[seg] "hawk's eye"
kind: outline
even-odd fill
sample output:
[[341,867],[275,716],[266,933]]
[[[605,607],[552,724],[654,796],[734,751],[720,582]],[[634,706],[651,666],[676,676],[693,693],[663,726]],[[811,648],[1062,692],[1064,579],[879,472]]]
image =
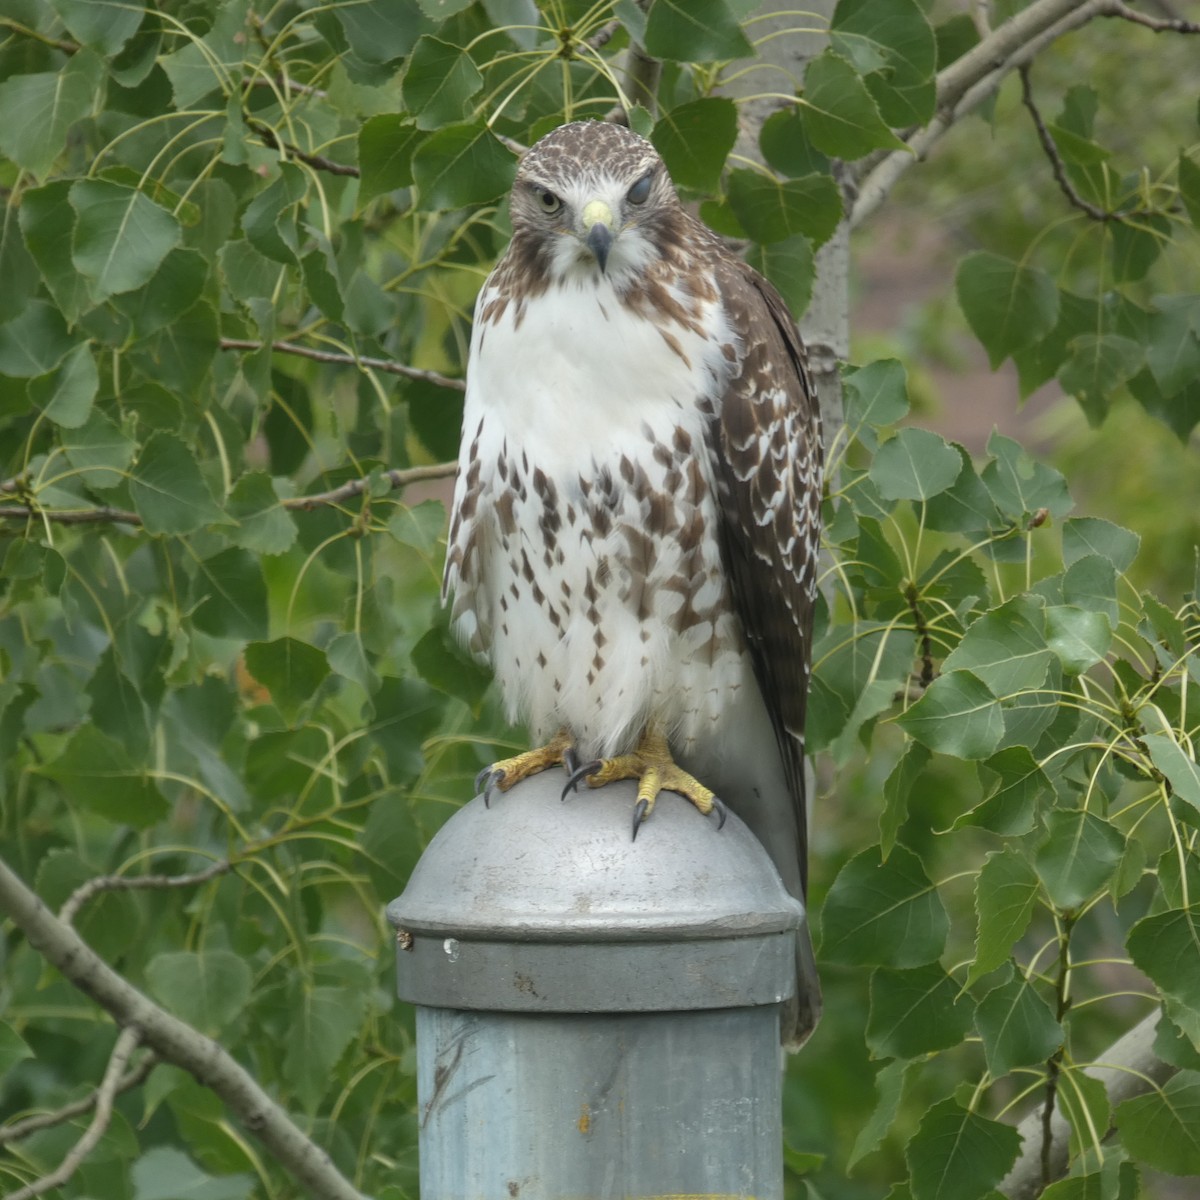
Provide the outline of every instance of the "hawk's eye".
[[538,205],[542,211],[548,214],[558,213],[562,206],[562,201],[553,193],[545,188],[535,186],[534,190]]
[[632,185],[627,194],[627,200],[634,205],[642,205],[647,199],[650,192],[652,180],[652,172],[649,172]]

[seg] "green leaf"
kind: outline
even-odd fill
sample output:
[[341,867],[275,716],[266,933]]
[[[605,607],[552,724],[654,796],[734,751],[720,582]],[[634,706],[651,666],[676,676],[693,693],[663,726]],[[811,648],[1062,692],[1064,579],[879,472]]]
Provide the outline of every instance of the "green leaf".
[[1111,1127],[1111,1106],[1108,1093],[1102,1081],[1089,1075],[1080,1067],[1064,1063],[1056,1100],[1071,1128],[1070,1157],[1096,1155],[1101,1152],[1101,1145]]
[[461,699],[477,713],[491,681],[491,674],[464,652],[447,630],[435,625],[422,636],[412,649],[412,661],[422,678],[440,691]]
[[266,637],[268,624],[267,593],[261,565],[255,556],[242,549],[229,548],[197,563],[190,598],[194,609],[193,620],[196,628],[213,636],[249,640]]
[[737,107],[731,99],[717,97],[707,97],[675,107],[661,118],[654,127],[650,139],[663,158],[671,178],[678,187],[713,193],[718,189],[723,168],[737,138]]
[[1085,610],[1071,605],[1049,606],[1046,610],[1047,642],[1068,674],[1081,674],[1104,658],[1112,642],[1112,630],[1107,617],[1101,613]]
[[6,1076],[16,1064],[25,1059],[33,1057],[33,1052],[24,1040],[16,1032],[11,1026],[0,1020],[0,1076]]
[[135,509],[142,518],[146,532],[153,534],[184,534],[193,532],[207,524],[226,521],[226,517],[216,504],[199,468],[194,452],[176,435],[161,430],[151,435],[141,450],[130,481],[130,493]]
[[90,112],[99,99],[103,64],[89,50],[74,55],[64,69],[57,73],[14,74],[0,83],[0,111],[5,115],[0,124],[0,153],[41,180],[47,175],[63,150],[70,127]]
[[208,1175],[180,1150],[167,1146],[157,1146],[142,1153],[130,1168],[134,1189],[132,1200],[251,1200],[256,1183],[255,1177],[248,1173],[236,1174]]
[[60,784],[71,803],[112,821],[145,830],[167,816],[169,809],[160,792],[140,767],[134,765],[125,749],[93,725],[85,723],[77,729],[58,758],[38,770]]
[[802,118],[811,143],[819,150],[827,155],[849,161],[860,158],[875,149],[905,149],[905,144],[889,129],[867,87],[849,62],[831,49],[827,49],[810,61],[806,69],[802,102]]
[[309,1112],[315,1110],[332,1083],[331,1076],[338,1061],[358,1031],[364,1017],[367,994],[363,988],[312,986],[299,972],[293,976],[288,1005],[288,1037],[283,1063],[284,1078],[295,1088],[301,1102]]
[[70,202],[77,216],[72,243],[72,262],[88,280],[95,301],[140,287],[149,281],[165,257],[180,242],[181,232],[177,219],[136,189],[104,180],[86,179],[75,181],[70,190]]
[[1186,1032],[1193,1043],[1200,1039],[1200,905],[1194,904],[1189,907],[1173,907],[1146,917],[1133,925],[1126,941],[1127,948],[1135,966],[1151,978],[1165,998],[1167,1010],[1173,1021]]
[[304,197],[305,183],[300,170],[288,162],[281,166],[279,175],[254,197],[246,208],[241,220],[241,225],[249,242],[261,254],[275,262],[290,266],[297,262],[298,240],[295,216],[295,205]]
[[960,305],[971,327],[987,351],[993,369],[1014,352],[1029,346],[1049,333],[1054,326],[1058,315],[1058,292],[1052,279],[1041,271],[986,252],[975,252],[961,261],[956,278],[956,289]]
[[252,970],[243,959],[229,950],[218,950],[166,952],[157,955],[146,965],[146,981],[151,995],[182,1020],[208,1036],[216,1036],[239,1016],[250,997],[253,978]]
[[918,0],[839,0],[829,29],[832,48],[852,62],[862,75],[886,122],[895,127],[924,124],[933,116],[936,90],[934,76],[937,65],[936,39]]
[[926,1113],[917,1132],[906,1149],[913,1200],[979,1200],[998,1184],[1015,1162],[1023,1138],[1011,1125],[991,1120],[963,1108],[951,1097],[935,1105]]
[[776,243],[798,234],[808,236],[817,247],[827,241],[843,218],[842,201],[836,184],[830,175],[813,175],[781,182],[747,169],[738,169],[730,172],[728,183],[728,198],[731,209],[749,237],[760,243]]
[[75,222],[75,212],[68,200],[72,181],[56,180],[40,188],[28,190],[23,194],[19,211],[21,229],[25,236],[26,244],[52,296],[66,318],[73,322],[93,305],[86,281],[76,269],[71,257],[71,243]]
[[1055,809],[1046,814],[1047,837],[1038,848],[1035,858],[1036,870],[1053,904],[1059,909],[1072,910],[1106,887],[1123,854],[1126,839],[1113,825],[1088,811]]
[[831,888],[821,912],[821,955],[827,961],[851,965],[884,965],[902,968],[924,965],[938,959],[944,950],[949,924],[945,910],[918,857],[902,844],[896,844],[885,862],[877,845],[860,852],[841,869]]
[[981,478],[993,500],[1005,515],[1015,519],[1027,518],[1045,509],[1054,518],[1065,516],[1073,506],[1063,475],[1042,463],[1035,462],[1019,443],[994,431],[989,438],[987,449],[992,458],[981,474]]
[[274,703],[290,724],[295,724],[300,713],[329,674],[330,668],[324,653],[316,647],[291,637],[284,637],[271,642],[252,642],[245,647],[244,657],[246,668],[254,678],[268,690]]
[[767,278],[779,291],[792,314],[798,317],[808,308],[815,279],[815,263],[812,245],[804,235],[798,235],[767,245],[755,242],[748,247],[745,256],[747,263]]
[[76,429],[86,422],[99,385],[99,376],[90,347],[86,344],[81,344],[73,349],[52,373],[31,380],[28,393],[30,401],[44,412],[45,416],[63,428]]
[[326,649],[326,656],[332,670],[343,677],[355,683],[368,694],[374,693],[380,686],[380,679],[368,660],[360,637],[351,630],[340,634],[332,640]]
[[1073,517],[1064,522],[1062,534],[1064,564],[1069,567],[1087,555],[1098,555],[1110,561],[1118,572],[1126,572],[1136,557],[1141,540],[1139,535],[1104,519],[1093,517]]
[[[409,53],[422,33],[427,32],[429,27],[427,16],[412,5],[398,5],[392,0],[356,0],[355,3],[338,5],[334,11],[355,54],[365,62],[375,64],[389,63]],[[449,15],[465,6],[462,0],[422,0],[421,7],[435,7]]]
[[1050,781],[1026,745],[1017,744],[1008,747],[978,764],[981,782],[984,786],[985,800],[974,808],[956,818],[951,828],[955,830],[970,826],[982,828],[1003,836],[1020,836],[1033,828],[1039,801],[1051,793]]
[[1066,392],[1075,397],[1094,424],[1098,423],[1107,412],[1112,393],[1140,370],[1143,364],[1143,349],[1136,341],[1116,334],[1105,333],[1101,335],[1085,334],[1071,340],[1069,356],[1056,375]]
[[1020,1067],[1042,1063],[1063,1044],[1063,1030],[1047,1005],[1027,979],[1015,978],[991,990],[979,1004],[974,1018],[982,1041],[989,1072],[997,1079]]
[[419,39],[408,60],[402,87],[403,100],[407,109],[416,115],[416,127],[421,130],[433,130],[454,122],[461,121],[471,115],[471,99],[483,85],[483,77],[468,54],[460,47],[427,35]]
[[879,448],[871,465],[869,475],[883,498],[893,500],[927,500],[952,486],[960,474],[961,462],[958,451],[936,433],[906,426]]
[[51,0],[54,8],[73,38],[108,58],[115,57],[138,30],[144,14],[143,9],[124,0]]
[[1117,571],[1109,560],[1098,555],[1088,555],[1071,565],[1062,577],[1062,597],[1067,604],[1106,616],[1111,628],[1116,629],[1120,621],[1120,611],[1117,596]]
[[193,306],[200,297],[208,277],[208,264],[197,251],[178,246],[168,253],[145,286],[115,298],[115,307],[130,318],[139,336],[147,337],[176,321]]
[[415,148],[421,139],[416,126],[403,114],[383,114],[369,118],[360,128],[358,138],[358,159],[361,172],[358,203],[360,207],[376,197],[400,188],[411,186],[413,182],[412,163]]
[[997,527],[1002,524],[1002,517],[990,494],[977,473],[969,454],[962,446],[952,443],[961,463],[960,471],[953,485],[929,500],[925,511],[927,527],[944,532],[963,532],[978,533]]
[[473,123],[448,126],[437,131],[419,145],[413,154],[412,167],[415,182],[420,190],[422,207],[429,210],[453,209],[492,201],[511,187],[516,165],[513,156],[484,124]]
[[870,1008],[866,1030],[866,1041],[874,1057],[918,1058],[959,1044],[971,1028],[973,1003],[937,962],[901,971],[882,967],[873,972],[870,981]]
[[161,57],[159,61],[171,84],[177,110],[182,111],[195,107],[204,97],[220,88],[229,88],[232,81],[240,78],[246,44],[253,44],[253,34],[247,27],[248,4],[241,0],[219,4],[215,8],[211,29],[202,37],[189,40],[178,51]]
[[1156,1170],[1179,1176],[1200,1174],[1200,1072],[1185,1069],[1169,1079],[1162,1088],[1128,1100],[1117,1106],[1115,1120],[1123,1146],[1136,1158]]
[[1200,230],[1200,166],[1181,150],[1178,161],[1178,184],[1181,197],[1194,226]]
[[1151,317],[1147,329],[1148,343],[1145,349],[1145,360],[1163,396],[1167,398],[1175,397],[1200,376],[1200,338],[1198,334],[1194,298],[1189,297],[1182,303],[1171,303],[1165,298],[1159,298],[1158,309]]
[[975,957],[966,980],[967,987],[1008,961],[1015,945],[1027,929],[1036,905],[1038,896],[1038,878],[1023,854],[1012,846],[1004,850],[988,854],[977,878],[975,900],[978,922]]
[[914,738],[932,750],[965,759],[985,758],[997,751],[1005,729],[1005,718],[995,695],[977,676],[966,670],[955,670],[936,678],[919,700],[897,719],[897,723]]
[[1054,656],[1042,631],[1044,622],[1043,609],[1037,597],[1022,594],[981,616],[969,626],[962,640],[944,661],[943,668],[947,673],[961,668],[971,671],[999,698],[1042,687]]
[[1156,706],[1148,704],[1138,711],[1147,731],[1143,739],[1153,764],[1169,782],[1173,795],[1200,811],[1200,767],[1190,752],[1185,750],[1174,730]]
[[880,843],[882,855],[886,858],[895,845],[898,833],[908,815],[908,798],[930,759],[930,752],[917,742],[909,742],[900,758],[884,783],[884,808],[880,818]]
[[899,1113],[907,1073],[912,1063],[899,1059],[882,1065],[875,1078],[876,1104],[869,1119],[859,1132],[847,1163],[847,1170],[852,1172],[857,1163],[878,1149],[883,1140],[894,1124]]
[[102,412],[93,410],[83,426],[63,435],[62,444],[67,460],[83,482],[90,488],[105,489],[118,486],[123,480],[136,450],[136,444]]
[[842,380],[845,393],[846,423],[855,437],[861,436],[862,429],[866,427],[878,428],[894,424],[907,415],[909,408],[905,368],[897,359],[878,360],[863,367],[848,367],[843,370]]
[[648,54],[654,57],[681,62],[713,62],[751,56],[753,51],[726,0],[655,0],[647,17],[643,44]]
[[43,301],[36,300],[29,303],[22,314],[0,327],[0,374],[17,378],[31,378],[46,374],[53,370],[78,343],[78,339],[71,334],[58,310]]
[[297,534],[296,524],[291,514],[281,503],[281,498],[271,477],[264,471],[252,471],[242,476],[231,491],[227,505],[228,515],[239,523],[230,536],[234,544],[259,554],[276,555],[284,553],[294,544]]

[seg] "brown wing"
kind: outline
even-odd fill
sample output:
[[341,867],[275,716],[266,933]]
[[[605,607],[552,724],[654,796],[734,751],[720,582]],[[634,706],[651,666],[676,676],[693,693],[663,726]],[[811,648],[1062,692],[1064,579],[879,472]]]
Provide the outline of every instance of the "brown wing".
[[716,275],[728,318],[741,340],[741,357],[716,414],[716,475],[722,514],[722,546],[735,604],[749,644],[759,686],[773,723],[797,817],[802,885],[808,879],[803,736],[810,668],[812,624],[820,530],[822,455],[819,409],[807,368],[806,354],[792,318],[776,289],[739,259],[723,256]]

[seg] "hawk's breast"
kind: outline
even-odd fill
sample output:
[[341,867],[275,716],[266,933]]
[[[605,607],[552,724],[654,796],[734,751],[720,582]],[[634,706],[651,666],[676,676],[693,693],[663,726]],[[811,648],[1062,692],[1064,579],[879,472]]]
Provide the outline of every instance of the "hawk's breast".
[[486,286],[477,305],[464,419],[464,436],[447,568],[447,585],[455,591],[453,621],[463,639],[490,657],[512,718],[525,720],[538,738],[567,725],[586,755],[624,749],[650,718],[664,725],[682,747],[708,736],[733,692],[750,682],[748,661],[722,568],[709,441],[713,406],[731,370],[731,336],[717,302],[685,295],[687,320],[655,319],[655,309],[630,307],[604,280],[552,288],[518,306]]

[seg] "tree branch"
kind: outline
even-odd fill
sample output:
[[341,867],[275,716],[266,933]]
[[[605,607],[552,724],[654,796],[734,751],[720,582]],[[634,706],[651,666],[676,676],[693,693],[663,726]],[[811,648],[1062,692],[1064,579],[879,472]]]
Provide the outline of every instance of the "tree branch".
[[[1085,1069],[1085,1074],[1103,1083],[1112,1106],[1161,1086],[1175,1073],[1176,1068],[1164,1062],[1153,1053],[1153,1044],[1161,1011],[1156,1009],[1103,1053],[1094,1065]],[[1021,1156],[999,1187],[999,1192],[1010,1200],[1033,1200],[1044,1188],[1044,1171],[1051,1180],[1060,1178],[1068,1171],[1070,1126],[1058,1112],[1052,1113],[1049,1122],[1049,1142],[1043,1139],[1043,1112],[1040,1107],[1023,1119],[1018,1128],[1024,1140]]]
[[91,998],[123,1026],[139,1029],[142,1042],[153,1049],[161,1058],[190,1072],[199,1082],[213,1091],[293,1178],[302,1192],[321,1200],[363,1200],[359,1192],[342,1176],[324,1150],[306,1136],[255,1080],[222,1046],[160,1008],[107,964],[72,929],[52,914],[31,889],[0,859],[0,907],[41,955],[61,972],[68,981]]
[[[87,1096],[48,1113],[40,1113],[16,1122],[0,1130],[0,1145],[15,1142],[43,1129],[54,1127],[90,1110],[96,1105],[99,1095],[99,1088]],[[114,1096],[141,1085],[161,1060],[152,1051],[146,1054],[137,1065],[124,1074],[114,1088]]]
[[233,864],[227,860],[218,860],[204,870],[190,874],[174,875],[161,874],[138,876],[109,875],[96,877],[84,883],[71,894],[59,910],[58,919],[67,925],[71,925],[80,908],[96,895],[106,891],[123,890],[179,888],[201,884],[229,871]]
[[134,1025],[127,1025],[119,1034],[101,1082],[95,1093],[95,1113],[89,1127],[55,1170],[10,1195],[9,1200],[30,1200],[67,1182],[102,1138],[111,1121],[113,1101],[126,1065],[140,1041],[140,1031]]
[[[0,520],[26,521],[42,520],[65,525],[105,523],[121,523],[141,527],[142,519],[137,513],[108,508],[69,510],[44,509],[36,505],[0,505]],[[372,484],[371,477],[352,480],[328,491],[284,499],[279,506],[290,511],[310,511],[318,507],[337,504],[365,492]],[[410,484],[452,477],[457,470],[457,463],[453,461],[385,471],[381,477],[390,482],[392,490],[401,490]],[[148,886],[134,881],[118,885],[124,887]]]
[[[458,391],[465,391],[465,384],[463,380],[446,376],[436,371],[412,367],[395,361],[365,356],[357,356],[320,350],[285,341],[270,342],[273,351],[307,358],[317,362],[356,366],[430,383]],[[262,349],[266,343],[252,340],[221,338],[218,347],[224,351],[238,351],[255,352]]]
[[957,121],[993,95],[1011,73],[1032,61],[1045,47],[1072,30],[1111,10],[1114,0],[1035,0],[1034,4],[1013,17],[986,39],[939,74],[937,111],[931,121],[909,137],[906,148],[863,160],[854,176],[861,180],[849,219],[852,228],[858,225],[878,208],[903,173],[926,156],[931,148]]
[[316,169],[341,176],[361,177],[359,167],[349,164],[339,163],[322,155],[310,154],[289,143],[282,142],[269,127],[258,121],[248,120],[246,125],[261,138],[265,144],[290,158],[306,163]]
[[1131,8],[1120,0],[1111,0],[1109,11],[1110,15],[1142,25],[1156,32],[1170,32],[1186,34],[1200,34],[1200,23],[1187,21],[1176,17],[1166,18],[1155,18]]

